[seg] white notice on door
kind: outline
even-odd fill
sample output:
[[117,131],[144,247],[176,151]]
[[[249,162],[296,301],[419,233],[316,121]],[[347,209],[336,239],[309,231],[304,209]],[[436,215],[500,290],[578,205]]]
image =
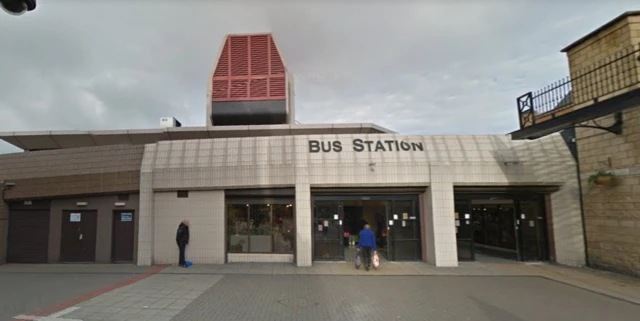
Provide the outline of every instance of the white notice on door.
[[334,220],[338,220],[339,219],[339,215],[338,214],[334,214]]
[[71,212],[69,221],[72,222],[81,222],[81,213],[72,213]]
[[535,221],[531,220],[529,222],[529,226],[532,227],[536,226],[535,225]]
[[320,224],[318,226],[318,231],[322,232],[323,230],[323,226],[324,225]]
[[398,220],[398,215],[396,214],[394,214],[393,217],[394,220]]
[[329,221],[327,220],[324,221],[324,226],[327,227],[329,226]]
[[389,226],[393,226],[393,222],[395,222],[393,220],[389,220]]
[[406,227],[406,222],[404,219],[402,222],[402,227]]

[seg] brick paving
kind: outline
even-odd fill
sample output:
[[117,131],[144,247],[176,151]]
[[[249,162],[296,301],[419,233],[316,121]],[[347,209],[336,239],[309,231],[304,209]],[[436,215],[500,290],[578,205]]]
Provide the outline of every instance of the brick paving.
[[209,320],[241,321],[252,320],[304,320],[308,321],[353,320],[383,321],[394,320],[430,320],[447,321],[451,320],[496,321],[532,321],[549,320],[578,321],[597,320],[636,321],[640,312],[640,306],[589,292],[539,277],[453,276],[389,276],[367,277],[360,276],[264,275],[227,275],[171,320],[178,321]]
[[[174,266],[166,268],[156,275],[75,305],[56,320],[104,321],[109,320],[310,320],[516,320],[636,320],[640,312],[640,279],[595,270],[564,267],[546,264],[523,264],[510,261],[491,260],[471,263],[462,263],[456,268],[438,268],[422,263],[406,263],[388,262],[368,272],[354,269],[352,263],[316,263],[313,267],[301,268],[285,263],[237,263],[221,265],[197,265],[187,269]],[[117,274],[142,273],[150,269],[123,265],[43,265],[35,266],[0,266],[0,276],[25,275],[39,276],[38,272],[47,271],[52,277],[94,272],[98,275],[110,270]]]

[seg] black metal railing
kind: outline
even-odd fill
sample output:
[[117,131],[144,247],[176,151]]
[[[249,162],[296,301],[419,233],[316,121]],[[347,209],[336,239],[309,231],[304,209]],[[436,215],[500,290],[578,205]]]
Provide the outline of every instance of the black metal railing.
[[605,96],[613,95],[640,84],[640,46],[633,46],[624,49],[589,67],[575,72],[571,72],[571,76],[562,79],[539,90],[527,93],[517,98],[518,111],[521,128],[536,124],[539,119],[550,115],[583,104],[593,103],[610,98]]

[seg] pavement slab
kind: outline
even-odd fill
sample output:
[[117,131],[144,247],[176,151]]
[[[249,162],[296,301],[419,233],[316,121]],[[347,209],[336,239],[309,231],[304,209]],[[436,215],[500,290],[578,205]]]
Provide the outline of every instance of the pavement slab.
[[10,320],[16,315],[32,315],[36,312],[57,305],[116,283],[121,282],[135,276],[134,274],[125,274],[85,273],[81,274],[71,273],[0,273],[0,321]]
[[158,321],[169,321],[203,293],[220,280],[223,276],[213,275],[175,275],[167,274],[163,275],[157,274],[135,283],[112,291],[76,305],[77,309],[65,315],[64,318],[76,319],[86,321],[120,321],[124,320],[133,321],[153,320]]

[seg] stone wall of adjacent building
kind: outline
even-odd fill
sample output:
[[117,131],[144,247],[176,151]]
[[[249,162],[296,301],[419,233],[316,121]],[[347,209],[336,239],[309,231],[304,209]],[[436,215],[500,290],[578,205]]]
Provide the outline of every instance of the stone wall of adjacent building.
[[566,51],[571,79],[571,86],[573,106],[573,110],[581,108],[592,104],[595,97],[601,100],[628,92],[639,87],[640,71],[637,67],[640,35],[640,15],[626,17],[598,32]]
[[[616,135],[605,131],[588,128],[577,128],[576,133],[586,236],[588,263],[592,266],[629,274],[640,275],[640,106],[623,111],[623,135]],[[580,74],[579,70],[607,62],[616,59],[623,48],[639,48],[640,40],[640,15],[632,15],[621,20],[567,51],[572,78]],[[585,93],[586,89],[578,90],[577,97],[586,94],[593,96],[600,82],[623,84],[632,83],[636,88],[640,82],[640,66],[637,53],[626,58],[630,65],[619,64],[628,72],[608,73],[596,73],[595,77],[586,78],[575,83],[590,88],[591,92]],[[612,171],[617,178],[614,186],[589,185],[589,176],[598,171]],[[587,124],[606,126],[612,125],[615,121],[612,114]]]
[[[606,132],[594,129],[578,128],[576,131],[582,190],[584,216],[589,264],[596,267],[632,274],[640,275],[640,106],[624,112],[623,134],[619,136]],[[588,184],[589,176],[600,170],[611,171],[616,175],[615,186],[598,186]],[[611,116],[596,120],[602,124],[609,124],[614,120]]]

